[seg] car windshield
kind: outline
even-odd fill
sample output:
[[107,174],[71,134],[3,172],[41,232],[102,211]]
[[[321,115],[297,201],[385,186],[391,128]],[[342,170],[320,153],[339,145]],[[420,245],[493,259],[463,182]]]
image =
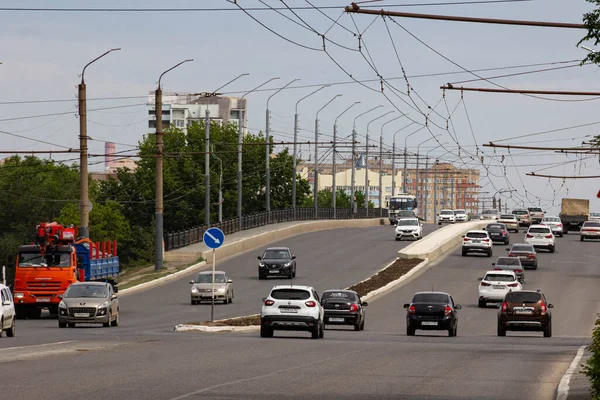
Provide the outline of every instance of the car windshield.
[[[212,278],[212,273],[203,273],[205,274],[200,274],[196,277],[195,282],[196,283],[212,283],[211,276]],[[215,283],[226,283],[226,276],[223,274],[215,274]]]
[[515,281],[515,277],[511,275],[501,274],[487,274],[484,279],[486,281],[506,282],[510,282]]
[[504,214],[500,216],[500,219],[512,220],[515,219],[515,216],[513,215]]
[[454,215],[454,211],[448,210],[443,210],[442,212],[441,210],[441,215]]
[[529,245],[517,244],[512,247],[511,252],[534,252],[534,250],[533,246]]
[[76,284],[69,287],[64,296],[66,298],[107,298],[107,290],[106,286],[102,285],[80,284]]
[[412,303],[435,303],[450,304],[448,295],[439,293],[418,293],[420,294],[415,294],[413,298]]
[[514,210],[511,212],[515,215],[524,215],[528,214],[528,211],[526,210]]
[[457,214],[466,214],[466,210],[455,210],[454,213]]
[[310,298],[310,294],[307,290],[297,289],[276,289],[271,292],[270,297],[279,300],[305,300]]
[[488,225],[487,226],[487,230],[500,230],[504,229],[504,226],[500,224],[490,224]]
[[340,291],[341,292],[335,292],[331,291],[333,292],[324,292],[322,296],[322,300],[324,301],[329,300],[335,300],[352,301],[356,301],[356,297],[353,293]]
[[413,210],[416,206],[415,202],[416,203],[415,199],[409,198],[396,198],[392,197],[389,201],[389,206],[390,210]]
[[404,210],[397,212],[397,215],[401,217],[405,216],[414,217],[414,212],[412,211]]
[[70,259],[71,253],[46,253],[42,258],[41,253],[37,252],[24,252],[19,254],[18,267],[69,267],[71,258]]
[[537,227],[533,227],[529,229],[528,233],[549,233],[551,232],[549,228]]
[[506,301],[514,303],[536,303],[542,299],[540,293],[534,292],[509,292],[506,297]]
[[495,214],[498,213],[494,210],[485,210],[481,213],[484,214]]
[[290,255],[288,250],[266,250],[262,257],[264,259],[290,259]]
[[521,263],[519,258],[513,257],[501,257],[500,259],[499,257],[495,264],[499,267],[502,266],[521,266]]
[[397,225],[402,226],[417,226],[419,225],[419,221],[417,220],[399,220],[397,224]]
[[532,207],[527,209],[531,212],[543,212],[541,208],[537,207]]
[[589,221],[584,223],[584,227],[600,227],[600,222],[589,222]]
[[466,237],[471,238],[486,238],[488,237],[487,233],[483,232],[468,232],[466,236]]

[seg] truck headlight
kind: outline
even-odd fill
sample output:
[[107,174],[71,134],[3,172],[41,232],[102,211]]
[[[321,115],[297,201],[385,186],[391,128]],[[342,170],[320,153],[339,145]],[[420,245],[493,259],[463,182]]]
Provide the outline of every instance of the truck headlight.
[[24,293],[17,292],[19,293],[15,293],[14,296],[16,298],[24,298]]

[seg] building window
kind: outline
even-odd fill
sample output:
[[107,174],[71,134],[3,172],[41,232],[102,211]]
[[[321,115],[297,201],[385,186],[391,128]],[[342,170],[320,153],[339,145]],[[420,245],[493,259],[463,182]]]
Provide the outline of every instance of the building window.
[[185,122],[184,120],[176,119],[177,120],[173,120],[174,127],[181,128],[185,127]]

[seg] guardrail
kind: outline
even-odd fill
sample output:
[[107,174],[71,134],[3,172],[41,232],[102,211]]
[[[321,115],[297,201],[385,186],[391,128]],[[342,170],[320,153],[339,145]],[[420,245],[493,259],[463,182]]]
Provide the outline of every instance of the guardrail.
[[[324,220],[329,220],[333,219],[333,208],[319,208],[315,219],[315,208],[296,208],[296,210],[291,209],[275,210],[271,211],[270,219],[267,212],[263,212],[244,216],[242,218],[242,230],[250,229],[271,224],[293,221]],[[165,251],[173,250],[203,241],[203,236],[208,227],[204,225],[179,231],[164,234]],[[336,208],[336,219],[357,219],[387,217],[387,209],[373,208],[368,209],[368,216],[366,208],[358,208],[356,213],[352,214],[349,208]],[[218,223],[213,224],[210,226],[219,228],[227,235],[240,231],[238,218],[234,218]]]

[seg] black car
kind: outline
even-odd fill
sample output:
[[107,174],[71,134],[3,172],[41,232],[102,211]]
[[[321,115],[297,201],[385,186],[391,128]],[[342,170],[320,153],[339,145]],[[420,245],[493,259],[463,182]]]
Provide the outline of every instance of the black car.
[[324,309],[324,323],[332,325],[352,325],[356,331],[360,330],[364,330],[365,320],[365,312],[364,308],[369,304],[366,302],[361,302],[359,295],[355,291],[347,290],[327,290],[322,294],[321,303]]
[[509,257],[519,257],[521,264],[524,268],[530,267],[535,270],[537,270],[538,264],[537,253],[533,245],[525,243],[517,243],[512,246],[512,248],[506,248]]
[[404,308],[407,309],[406,323],[408,336],[414,336],[416,329],[425,330],[447,330],[450,337],[457,336],[458,318],[457,311],[462,308],[459,304],[455,304],[453,298],[448,293],[440,292],[419,292],[414,295],[411,304],[404,304]]
[[505,244],[505,245],[509,244],[510,240],[510,235],[507,228],[505,224],[497,223],[493,223],[488,225],[483,229],[487,231],[492,242],[501,242]]
[[268,276],[285,276],[289,278],[296,277],[296,256],[292,254],[291,250],[286,247],[272,247],[266,249],[262,257],[258,256],[259,263],[258,270],[259,279],[267,279]]

